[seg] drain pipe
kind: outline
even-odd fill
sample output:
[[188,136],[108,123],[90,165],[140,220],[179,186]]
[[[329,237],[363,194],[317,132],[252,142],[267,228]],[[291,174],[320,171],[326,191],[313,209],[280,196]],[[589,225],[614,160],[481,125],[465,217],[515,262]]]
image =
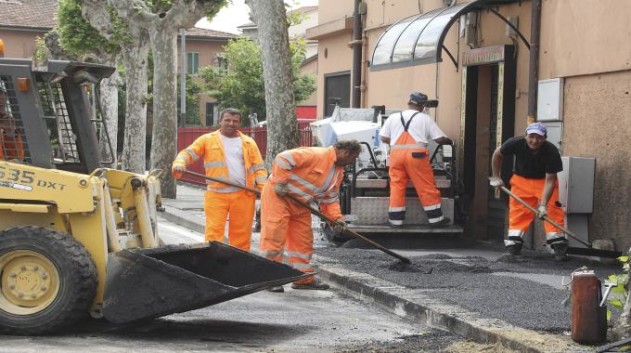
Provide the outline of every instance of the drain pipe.
[[529,77],[528,100],[528,115],[527,122],[528,124],[536,122],[538,83],[538,73],[540,41],[541,9],[541,0],[531,0],[531,31],[530,56]]
[[361,75],[362,67],[361,69],[362,55],[362,26],[360,6],[361,0],[354,0],[353,25],[353,39],[349,44],[353,50],[352,73],[352,87],[351,108],[360,108],[361,94]]

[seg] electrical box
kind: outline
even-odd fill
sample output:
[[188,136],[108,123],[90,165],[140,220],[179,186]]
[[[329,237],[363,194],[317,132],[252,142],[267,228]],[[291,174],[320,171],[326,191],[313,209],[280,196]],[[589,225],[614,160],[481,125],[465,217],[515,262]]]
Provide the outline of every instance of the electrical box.
[[551,142],[554,145],[558,148],[560,153],[562,154],[562,150],[563,123],[559,121],[554,122],[544,122],[543,124],[547,130],[547,141]]
[[553,78],[555,79],[542,80],[538,82],[537,105],[537,121],[558,121],[563,120],[563,92],[564,80],[561,78]]
[[559,201],[565,206],[566,214],[575,214],[580,213],[584,214],[593,212],[593,199],[595,171],[595,158],[571,157],[562,157],[563,171],[558,173],[559,187]]

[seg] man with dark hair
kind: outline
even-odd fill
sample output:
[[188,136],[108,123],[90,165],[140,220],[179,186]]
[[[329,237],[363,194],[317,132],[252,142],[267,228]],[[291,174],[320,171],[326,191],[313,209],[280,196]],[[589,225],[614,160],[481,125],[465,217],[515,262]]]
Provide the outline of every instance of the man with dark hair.
[[[262,189],[267,180],[267,173],[258,147],[253,139],[239,131],[242,115],[238,109],[228,108],[221,112],[219,121],[220,129],[216,131],[200,136],[189,146],[180,152],[173,163],[172,172],[174,178],[179,179],[188,166],[203,157],[206,175],[215,179],[221,179],[250,188]],[[250,250],[252,227],[254,216],[256,195],[249,191],[244,190],[218,182],[208,181],[204,207],[206,219],[205,236],[206,241],[223,241],[227,216],[230,215],[229,228],[229,244],[246,251]]]
[[[314,271],[310,264],[310,260],[313,253],[313,236],[310,210],[285,196],[289,194],[307,204],[317,204],[324,215],[335,221],[332,225],[336,231],[342,231],[346,227],[339,203],[339,190],[344,174],[344,166],[354,162],[361,151],[361,145],[355,140],[337,142],[333,147],[303,147],[281,152],[275,158],[271,176],[261,195],[261,221],[262,225],[260,247],[262,255],[272,260],[281,262],[284,254],[291,266],[305,273],[310,273]],[[324,290],[330,287],[310,277],[293,282],[292,289],[307,289]],[[276,292],[285,291],[280,285],[269,290]]]
[[443,215],[441,207],[441,194],[437,188],[429,158],[428,142],[431,139],[440,144],[451,144],[452,142],[438,126],[431,117],[423,112],[425,106],[428,102],[428,98],[424,93],[414,92],[409,96],[408,109],[398,113],[391,114],[386,121],[380,131],[381,141],[390,145],[390,163],[389,167],[390,187],[389,222],[394,227],[400,227],[405,219],[406,205],[405,194],[408,183],[411,180],[428,219],[429,226],[440,226],[449,224],[451,220]]
[[[515,156],[513,175],[510,180],[511,191],[533,207],[537,209],[537,216],[542,219],[547,216],[559,225],[564,225],[564,212],[558,200],[558,186],[557,173],[563,170],[560,154],[556,146],[547,141],[547,128],[539,122],[528,125],[524,136],[512,137],[495,150],[492,156],[492,175],[489,179],[491,186],[496,187],[504,185],[503,181],[500,176],[501,167],[504,156]],[[524,234],[536,215],[519,202],[511,198],[509,202],[509,228],[505,244],[509,255],[520,255],[522,246]],[[544,225],[547,243],[553,250],[557,261],[566,260],[567,240],[566,235],[550,224],[545,221]]]

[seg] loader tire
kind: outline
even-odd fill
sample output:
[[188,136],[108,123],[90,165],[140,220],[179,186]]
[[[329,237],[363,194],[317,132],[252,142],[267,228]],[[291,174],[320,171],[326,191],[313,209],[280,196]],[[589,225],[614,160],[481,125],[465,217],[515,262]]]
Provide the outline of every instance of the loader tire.
[[31,226],[20,226],[3,230],[0,235],[0,332],[9,334],[34,335],[48,333],[75,322],[87,315],[96,292],[97,282],[96,268],[88,251],[70,235],[46,228]]

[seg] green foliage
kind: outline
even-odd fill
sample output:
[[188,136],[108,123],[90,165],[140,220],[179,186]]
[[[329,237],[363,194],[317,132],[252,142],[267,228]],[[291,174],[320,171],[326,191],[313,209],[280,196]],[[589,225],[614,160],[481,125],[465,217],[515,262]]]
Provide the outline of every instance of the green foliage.
[[[209,66],[200,69],[200,76],[203,80],[210,96],[218,100],[221,109],[232,107],[239,109],[245,114],[252,113],[257,113],[259,117],[265,117],[265,91],[261,50],[259,44],[253,41],[243,37],[228,42],[225,48],[224,58],[227,62],[227,66],[223,65]],[[316,90],[315,79],[312,75],[301,74],[300,67],[305,58],[305,41],[299,40],[290,43],[290,48],[292,68],[292,72],[294,79],[294,93],[296,102],[302,101],[309,97]]]
[[60,44],[64,50],[76,55],[81,55],[98,51],[114,54],[120,50],[117,42],[121,41],[128,40],[126,28],[122,21],[115,16],[113,18],[116,30],[113,32],[111,41],[105,38],[82,17],[80,0],[60,0],[58,7],[58,31],[60,35]]
[[[201,84],[192,79],[191,75],[187,75],[186,80],[186,125],[200,125],[200,111],[199,107],[200,101],[200,95],[199,95],[203,88]],[[178,115],[182,114],[181,113],[180,101],[181,99],[180,82],[178,79],[178,98],[177,96]]]
[[[630,259],[629,256],[621,256],[617,258],[623,265],[623,274],[614,275],[609,275],[606,282],[611,283],[616,285],[612,287],[611,292],[613,296],[610,295],[607,301],[612,307],[621,310],[624,308],[624,304],[628,295],[628,289],[627,284],[629,280]],[[610,320],[612,315],[611,311],[608,310],[607,315],[607,319]]]
[[42,62],[48,58],[48,55],[45,43],[44,38],[38,37],[36,37],[35,44],[36,42],[35,52],[34,54],[35,58],[38,62]]

